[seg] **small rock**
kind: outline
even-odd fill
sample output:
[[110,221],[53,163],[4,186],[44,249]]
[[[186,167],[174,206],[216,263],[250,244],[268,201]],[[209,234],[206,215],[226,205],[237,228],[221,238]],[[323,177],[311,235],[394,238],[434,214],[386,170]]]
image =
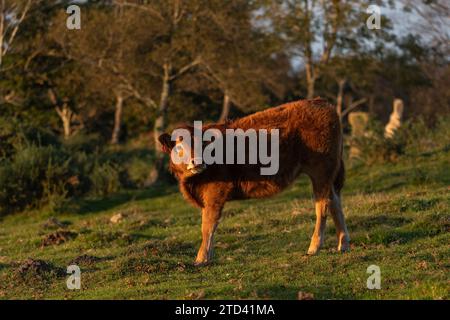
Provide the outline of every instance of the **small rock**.
[[121,213],[119,213],[114,215],[110,218],[110,222],[114,224],[118,223],[122,220],[123,220],[125,216]]

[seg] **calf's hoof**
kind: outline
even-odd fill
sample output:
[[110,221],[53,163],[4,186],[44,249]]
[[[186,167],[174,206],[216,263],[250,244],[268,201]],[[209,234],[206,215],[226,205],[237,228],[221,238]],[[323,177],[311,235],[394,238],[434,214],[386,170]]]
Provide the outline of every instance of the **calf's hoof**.
[[308,255],[316,255],[319,251],[322,245],[322,241],[323,242],[321,238],[317,238],[313,237],[310,244],[309,248],[307,252]]
[[337,251],[338,249],[338,252],[342,253],[349,252],[350,250],[350,244],[348,243],[344,244],[342,244],[338,246]]
[[194,266],[196,267],[200,267],[204,266],[209,265],[212,259],[212,254],[205,254],[201,253],[199,254],[198,254],[194,262]]
[[194,263],[194,266],[197,267],[201,267],[206,266],[210,264],[210,261],[209,260],[199,261],[196,260]]
[[307,252],[307,255],[315,255],[319,252],[320,248],[319,246],[310,246]]
[[343,236],[340,240],[338,244],[338,246],[337,250],[342,253],[350,251],[350,240],[348,236]]

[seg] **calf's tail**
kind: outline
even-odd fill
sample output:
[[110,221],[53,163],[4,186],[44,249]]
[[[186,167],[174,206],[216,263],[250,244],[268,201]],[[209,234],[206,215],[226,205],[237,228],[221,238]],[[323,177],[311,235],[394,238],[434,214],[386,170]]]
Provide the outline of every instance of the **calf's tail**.
[[345,179],[345,167],[343,159],[343,136],[342,129],[340,129],[340,137],[339,142],[340,146],[339,159],[339,166],[334,182],[334,189],[338,196],[340,196],[340,193],[344,185]]
[[334,181],[334,186],[335,192],[339,195],[344,185],[345,179],[345,167],[342,158],[340,160],[340,164],[336,177]]

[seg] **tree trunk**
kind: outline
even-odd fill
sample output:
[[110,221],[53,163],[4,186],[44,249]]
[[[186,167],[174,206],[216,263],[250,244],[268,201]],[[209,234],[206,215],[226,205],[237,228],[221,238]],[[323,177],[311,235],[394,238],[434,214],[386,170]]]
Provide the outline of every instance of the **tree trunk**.
[[124,100],[122,95],[117,93],[116,97],[115,114],[113,132],[112,130],[111,144],[118,144],[119,142],[120,135],[122,123],[123,103]]
[[64,138],[67,139],[70,137],[71,133],[70,119],[68,118],[63,118],[62,121],[63,119],[64,134]]
[[168,103],[170,92],[170,67],[167,63],[164,66],[164,75],[162,89],[160,99],[159,109],[159,113],[155,121],[154,128],[154,140],[156,145],[155,149],[159,151],[160,154],[162,150],[159,144],[159,139],[158,141],[159,136],[163,133],[166,127],[166,118]]
[[307,62],[305,68],[306,68],[306,72],[307,92],[307,99],[312,99],[314,98],[315,90],[315,83],[316,77],[314,74],[312,63],[308,62]]
[[223,103],[222,110],[219,120],[219,122],[225,122],[227,119],[228,118],[231,105],[230,97],[229,96],[227,92],[225,91],[223,99]]
[[64,139],[68,139],[71,135],[71,124],[72,118],[74,114],[70,109],[67,104],[64,104],[62,108],[57,107],[55,108],[63,124]]
[[313,99],[315,95],[315,80],[313,77],[312,79],[308,81],[307,86],[307,99]]
[[338,82],[338,92],[336,102],[337,100],[337,112],[342,122],[343,101],[344,88],[346,83],[346,79],[339,79]]
[[155,155],[155,164],[151,171],[146,183],[146,185],[151,185],[158,181],[164,171],[164,155],[158,139],[161,134],[163,134],[166,127],[166,117],[168,105],[168,101],[170,94],[170,87],[171,81],[170,77],[171,73],[171,69],[170,65],[166,63],[164,66],[164,74],[159,106],[158,111],[158,115],[155,121],[153,132],[154,145]]

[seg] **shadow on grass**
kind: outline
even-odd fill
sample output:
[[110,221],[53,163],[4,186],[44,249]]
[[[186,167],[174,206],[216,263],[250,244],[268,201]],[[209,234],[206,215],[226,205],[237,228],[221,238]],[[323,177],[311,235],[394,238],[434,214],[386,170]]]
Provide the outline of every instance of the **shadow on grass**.
[[[445,233],[450,229],[450,221],[445,213],[441,212],[436,212],[423,215],[410,217],[383,215],[379,215],[367,217],[360,216],[350,217],[346,220],[350,234],[355,234],[352,238],[352,242],[355,244],[359,243],[363,245],[368,244],[380,244],[385,245],[402,244]],[[399,207],[399,212],[407,212],[422,213],[430,210],[439,204],[440,199],[436,198],[430,199],[402,199],[394,203]]]
[[349,177],[346,184],[344,186],[343,192],[350,195],[357,194],[369,194],[377,192],[387,192],[392,191],[398,189],[407,185],[411,182],[409,177],[405,173],[401,172],[385,172],[387,173],[379,172],[368,180],[367,175],[361,176]]
[[439,155],[437,154],[445,153],[450,151],[450,144],[448,144],[443,147],[442,148],[431,151],[427,151],[419,153],[419,156],[426,157],[430,157],[434,155]]
[[78,199],[77,202],[76,208],[73,209],[74,213],[81,214],[79,215],[95,213],[108,210],[126,203],[130,201],[138,201],[148,199],[155,198],[171,194],[177,191],[176,186],[172,185],[160,185],[146,189],[133,191],[129,191],[118,193],[114,195],[103,198],[87,199]]
[[449,225],[444,222],[442,218],[438,219],[427,218],[425,220],[408,223],[407,221],[401,223],[405,224],[391,228],[386,228],[386,225],[378,225],[372,229],[367,233],[363,235],[360,234],[352,238],[352,242],[357,245],[359,244],[364,245],[372,244],[379,245],[377,244],[388,245],[399,245],[439,235],[448,231]]
[[0,272],[4,269],[10,268],[12,265],[8,264],[0,263]]
[[398,245],[407,243],[439,234],[440,232],[435,230],[431,231],[427,230],[413,229],[415,230],[402,230],[384,231],[380,231],[376,233],[369,235],[369,239],[359,239],[357,237],[354,241],[355,244],[359,243],[372,244],[394,245]]
[[399,227],[409,223],[413,220],[411,218],[399,217],[384,215],[378,215],[376,216],[364,217],[360,216],[350,217],[347,220],[347,225],[350,230],[357,231],[361,229],[368,231],[373,228],[384,226]]
[[299,289],[298,287],[282,285],[271,285],[269,286],[259,286],[256,290],[258,297],[271,299],[292,300],[296,300],[298,296]]
[[[450,176],[448,168],[448,161],[445,154],[448,150],[448,145],[445,148],[420,154],[405,155],[398,161],[391,163],[376,164],[369,166],[363,163],[358,163],[348,166],[347,182],[344,191],[347,194],[362,193],[364,194],[376,192],[389,192],[407,186],[415,186],[432,183],[446,187],[450,182]],[[428,158],[442,154],[442,157],[430,160]],[[367,174],[370,169],[370,175]]]

